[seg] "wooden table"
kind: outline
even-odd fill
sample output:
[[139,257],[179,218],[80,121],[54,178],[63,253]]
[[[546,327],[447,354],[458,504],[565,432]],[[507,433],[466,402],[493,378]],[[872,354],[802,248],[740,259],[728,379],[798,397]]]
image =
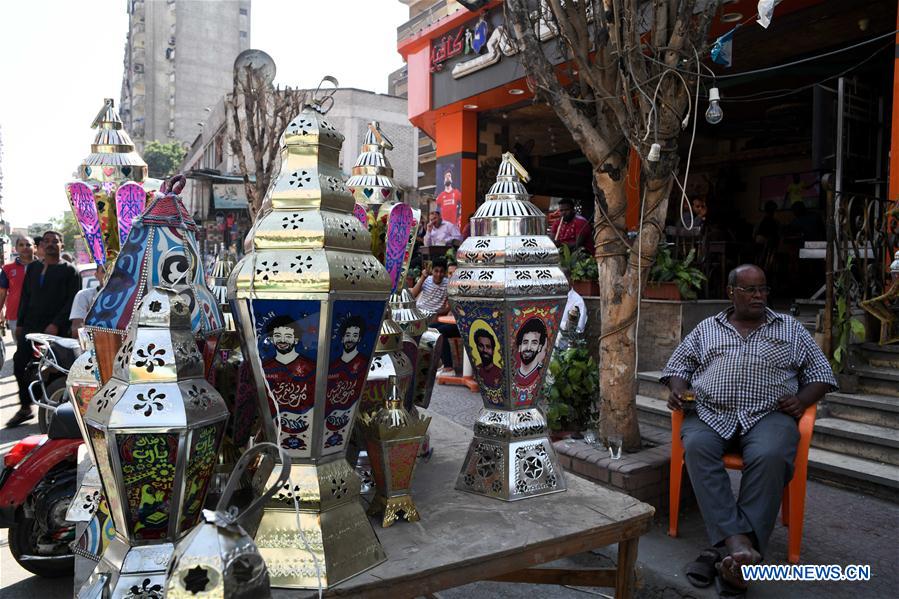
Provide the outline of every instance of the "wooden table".
[[[631,497],[566,473],[568,491],[514,502],[505,502],[455,490],[455,483],[472,435],[471,431],[439,415],[430,414],[433,418],[430,428],[433,457],[417,466],[412,495],[422,516],[419,523],[400,521],[385,530],[371,520],[389,560],[324,592],[325,596],[355,596],[392,598],[415,597],[481,580],[614,587],[618,598],[632,597],[633,577],[639,537],[650,529],[654,508]],[[530,568],[607,545],[618,542],[618,567],[601,569]],[[273,589],[272,598],[317,597],[317,592]]]

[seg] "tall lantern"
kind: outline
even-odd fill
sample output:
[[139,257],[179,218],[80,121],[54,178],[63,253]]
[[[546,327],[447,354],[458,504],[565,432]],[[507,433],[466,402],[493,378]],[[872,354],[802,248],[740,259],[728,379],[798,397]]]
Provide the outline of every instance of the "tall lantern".
[[114,357],[120,346],[141,298],[156,285],[173,288],[188,297],[192,323],[207,372],[211,364],[219,334],[223,328],[223,317],[215,297],[206,285],[201,257],[195,237],[197,227],[177,195],[184,186],[184,177],[180,175],[167,182],[163,192],[150,202],[141,216],[134,219],[126,241],[103,288],[98,294],[85,320],[85,327],[90,333],[93,340],[101,382],[105,384],[112,374]]
[[266,439],[286,449],[292,462],[290,482],[266,505],[255,538],[275,587],[306,588],[330,587],[387,559],[359,502],[360,480],[345,458],[356,407],[374,350],[391,286],[383,265],[371,254],[370,234],[353,213],[354,202],[341,177],[338,156],[344,137],[324,117],[325,98],[304,107],[282,134],[280,170],[272,184],[251,233],[252,249],[236,266],[230,277],[228,291],[246,359],[250,362],[258,389]]
[[79,596],[113,598],[138,596],[164,584],[166,567],[175,542],[198,522],[214,470],[228,411],[222,398],[204,378],[203,361],[192,334],[190,299],[170,289],[154,288],[140,302],[135,319],[115,360],[113,376],[94,396],[85,416],[88,438],[94,452],[116,533]]
[[521,179],[529,180],[526,172],[510,153],[504,153],[496,181],[471,220],[472,236],[465,240],[457,252],[458,268],[449,281],[448,294],[464,346],[474,366],[484,405],[475,424],[473,438],[457,482],[458,489],[504,500],[515,500],[565,490],[563,476],[547,433],[546,419],[537,404],[554,339],[559,327],[569,286],[559,266],[559,251],[547,235],[545,217],[530,201]]

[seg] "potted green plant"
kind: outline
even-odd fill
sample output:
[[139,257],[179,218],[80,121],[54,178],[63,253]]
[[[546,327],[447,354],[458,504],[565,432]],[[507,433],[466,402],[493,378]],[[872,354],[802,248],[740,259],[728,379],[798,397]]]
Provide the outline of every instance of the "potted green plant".
[[841,391],[852,393],[857,392],[858,382],[858,377],[849,371],[850,346],[854,337],[864,340],[866,332],[865,325],[860,319],[852,314],[850,299],[850,289],[852,285],[852,270],[853,257],[849,255],[845,267],[835,276],[834,287],[835,307],[836,311],[833,323],[833,353],[830,361]]
[[667,244],[660,244],[657,253],[654,264],[650,271],[647,284],[643,292],[643,299],[655,299],[679,301],[696,299],[698,291],[706,280],[705,275],[692,265],[696,251],[692,248],[683,260],[678,260],[673,257]]
[[549,370],[551,381],[548,385],[545,393],[547,422],[556,437],[561,436],[561,431],[574,431],[579,438],[581,432],[593,427],[598,417],[594,401],[599,385],[599,377],[598,368],[584,343],[571,343],[568,348],[555,351],[550,363]]
[[598,270],[596,261],[581,248],[571,251],[568,246],[563,245],[559,248],[560,254],[560,267],[569,279],[572,287],[580,296],[595,296],[599,295]]

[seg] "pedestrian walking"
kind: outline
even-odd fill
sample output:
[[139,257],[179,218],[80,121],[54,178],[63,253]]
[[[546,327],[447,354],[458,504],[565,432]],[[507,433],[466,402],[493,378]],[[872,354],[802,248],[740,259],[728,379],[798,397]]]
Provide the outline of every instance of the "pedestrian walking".
[[34,261],[27,267],[21,293],[15,332],[17,343],[17,350],[14,356],[14,372],[18,387],[20,408],[7,423],[8,427],[18,426],[33,417],[31,399],[28,393],[27,366],[32,359],[31,345],[24,339],[26,334],[38,332],[54,335],[66,336],[70,334],[70,314],[74,298],[81,286],[81,279],[74,265],[61,260],[60,255],[63,248],[63,239],[61,234],[55,231],[46,231],[42,238],[43,261]]
[[16,324],[21,293],[27,267],[34,259],[34,248],[32,240],[27,237],[19,237],[16,241],[15,245],[17,256],[12,262],[4,265],[0,271],[0,320],[6,320],[8,327],[14,336]]

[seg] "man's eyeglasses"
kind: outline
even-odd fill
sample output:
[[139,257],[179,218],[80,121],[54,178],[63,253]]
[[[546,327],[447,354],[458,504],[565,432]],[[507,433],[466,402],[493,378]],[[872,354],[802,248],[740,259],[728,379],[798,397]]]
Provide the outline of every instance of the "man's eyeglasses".
[[771,290],[771,286],[752,286],[748,287],[738,286],[733,286],[734,289],[746,294],[751,295],[759,294],[765,296],[769,294]]

